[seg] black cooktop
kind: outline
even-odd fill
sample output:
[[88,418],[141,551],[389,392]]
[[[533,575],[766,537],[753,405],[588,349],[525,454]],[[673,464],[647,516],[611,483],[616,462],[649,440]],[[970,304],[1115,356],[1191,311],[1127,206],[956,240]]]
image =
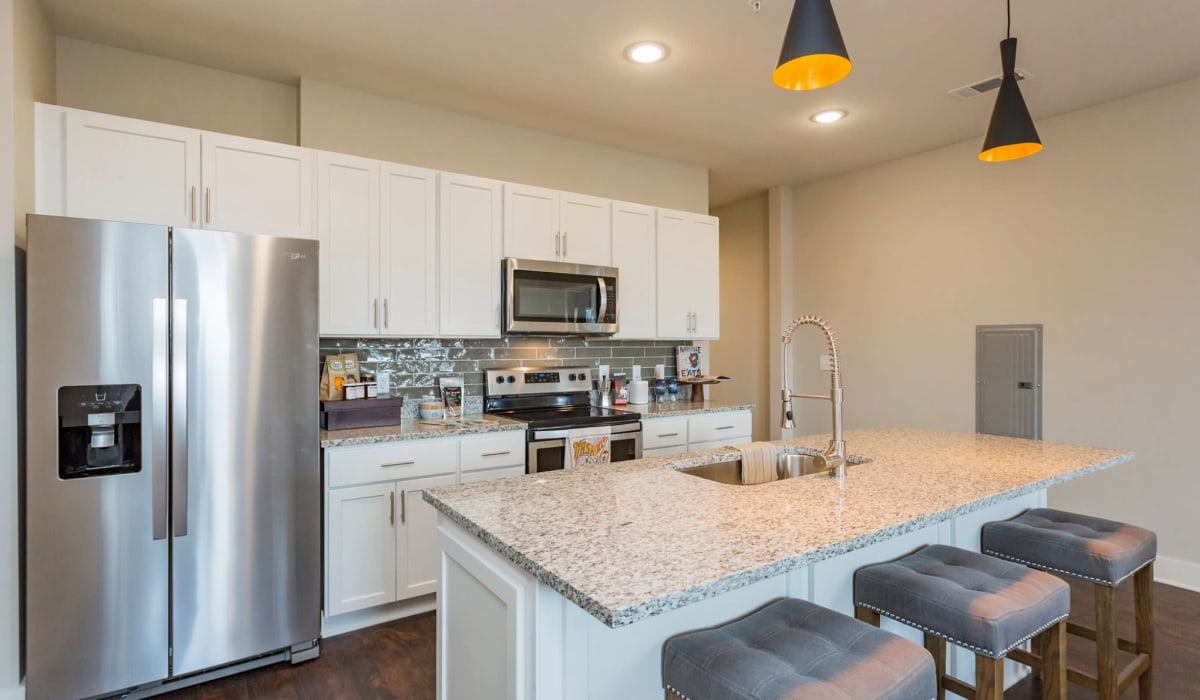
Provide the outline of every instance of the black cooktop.
[[565,407],[507,410],[493,410],[489,412],[527,423],[531,429],[591,427],[592,426],[631,423],[640,421],[641,415],[635,412],[592,406],[563,406]]

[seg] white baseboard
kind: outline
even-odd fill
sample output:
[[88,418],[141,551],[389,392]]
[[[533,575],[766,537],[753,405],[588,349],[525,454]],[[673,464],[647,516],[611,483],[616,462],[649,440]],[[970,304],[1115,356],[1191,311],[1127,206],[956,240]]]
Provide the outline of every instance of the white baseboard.
[[1200,592],[1200,563],[1197,563],[1175,558],[1159,556],[1155,562],[1155,581],[1190,590]]
[[0,688],[0,700],[24,700],[25,696],[25,690],[23,685],[7,688]]
[[[332,617],[325,617],[322,621],[322,638],[327,638],[364,628],[435,610],[436,606],[436,594],[431,593],[416,598],[342,614]],[[1,696],[0,700],[8,700]]]

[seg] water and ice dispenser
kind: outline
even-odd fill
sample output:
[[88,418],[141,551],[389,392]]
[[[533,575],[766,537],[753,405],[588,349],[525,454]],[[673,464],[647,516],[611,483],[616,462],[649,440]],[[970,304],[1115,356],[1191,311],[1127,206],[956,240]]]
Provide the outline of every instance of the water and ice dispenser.
[[135,472],[141,471],[141,439],[142,435],[141,386],[134,384],[94,385],[61,387],[58,392],[59,432],[59,478],[69,479]]

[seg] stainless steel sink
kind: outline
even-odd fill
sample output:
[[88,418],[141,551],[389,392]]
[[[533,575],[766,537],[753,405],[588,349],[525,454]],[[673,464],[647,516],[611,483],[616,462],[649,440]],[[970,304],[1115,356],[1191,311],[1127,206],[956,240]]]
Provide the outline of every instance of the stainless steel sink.
[[[735,485],[742,485],[742,461],[738,460],[719,462],[676,470],[681,473],[724,484]],[[809,455],[793,454],[779,455],[777,470],[777,479],[783,479],[823,473],[818,457]]]

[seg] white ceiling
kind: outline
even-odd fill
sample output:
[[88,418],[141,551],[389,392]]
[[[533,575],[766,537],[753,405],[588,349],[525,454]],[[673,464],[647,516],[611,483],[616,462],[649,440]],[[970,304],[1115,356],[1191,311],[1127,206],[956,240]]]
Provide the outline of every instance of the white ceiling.
[[[294,83],[301,76],[709,167],[714,207],[775,184],[799,183],[982,135],[991,110],[992,95],[961,101],[945,91],[999,73],[998,43],[1004,36],[1004,0],[834,0],[834,5],[855,67],[850,77],[836,86],[810,93],[789,93],[770,82],[792,0],[765,0],[758,15],[742,0],[80,0],[42,0],[59,34],[270,79]],[[1019,38],[1018,65],[1036,76],[1022,86],[1035,120],[1200,75],[1200,0],[1015,0],[1013,34]],[[655,39],[671,46],[670,59],[656,66],[635,66],[621,57],[624,46],[638,39]],[[850,109],[850,118],[834,127],[817,127],[806,118],[829,106]]]

